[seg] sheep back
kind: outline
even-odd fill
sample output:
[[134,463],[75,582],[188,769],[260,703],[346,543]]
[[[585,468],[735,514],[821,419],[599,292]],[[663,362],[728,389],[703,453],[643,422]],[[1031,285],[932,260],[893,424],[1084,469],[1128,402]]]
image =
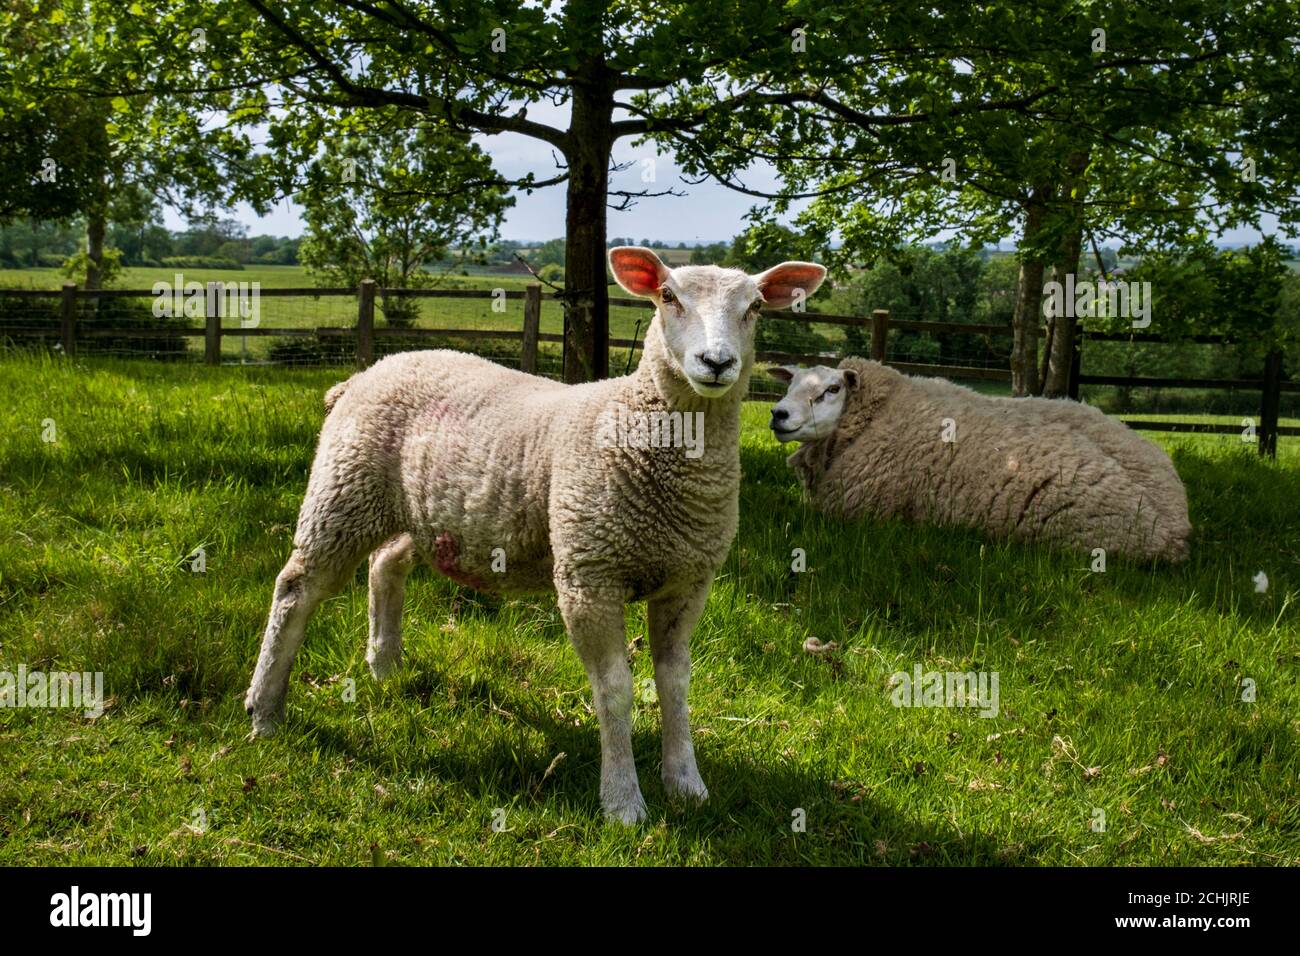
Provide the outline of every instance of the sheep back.
[[822,510],[844,516],[898,517],[919,522],[968,526],[1018,540],[1050,541],[1087,550],[1101,548],[1145,559],[1182,560],[1190,532],[1185,489],[1164,451],[1096,409],[1069,400],[988,397],[945,380],[909,377],[875,362],[849,357],[839,367],[855,369],[860,382],[849,398],[835,432],[822,441],[805,444],[789,459],[813,503]]
[[630,448],[601,441],[601,416],[616,408],[644,409],[655,400],[641,375],[570,386],[512,370],[464,353],[436,350],[392,355],[349,380],[325,422],[299,524],[300,537],[329,522],[310,520],[312,511],[352,511],[386,533],[410,532],[422,557],[452,579],[487,591],[534,594],[558,586],[615,588],[627,599],[640,599],[706,581],[724,560],[738,524],[739,402],[713,402],[706,413],[702,455],[688,460],[680,448]]

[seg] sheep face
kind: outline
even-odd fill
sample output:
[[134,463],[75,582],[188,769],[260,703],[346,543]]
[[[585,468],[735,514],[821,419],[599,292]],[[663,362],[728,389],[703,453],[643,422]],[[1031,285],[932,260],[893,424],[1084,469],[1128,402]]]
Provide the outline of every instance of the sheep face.
[[787,394],[772,408],[770,427],[779,442],[812,441],[826,438],[835,428],[843,411],[848,394],[859,385],[857,373],[850,369],[838,369],[822,366],[802,369],[792,366],[771,368],[768,374],[788,384]]
[[756,276],[714,266],[688,266],[670,270],[650,249],[639,247],[615,247],[609,254],[611,269],[620,286],[633,295],[649,298],[656,302],[659,323],[674,371],[698,394],[711,399],[725,395],[752,365],[756,324],[761,307],[784,308],[811,295],[823,281],[826,269],[813,263],[785,262]]

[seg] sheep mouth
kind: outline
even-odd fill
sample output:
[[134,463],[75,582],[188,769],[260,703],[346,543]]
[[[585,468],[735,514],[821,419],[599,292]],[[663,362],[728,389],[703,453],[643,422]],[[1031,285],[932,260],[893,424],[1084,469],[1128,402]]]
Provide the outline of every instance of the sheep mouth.
[[716,379],[709,380],[699,379],[692,376],[687,376],[689,383],[694,391],[704,397],[711,398],[720,397],[730,390],[736,380],[724,381]]
[[773,424],[769,427],[779,441],[787,441],[792,440],[796,434],[803,430],[803,425],[792,428],[781,428]]

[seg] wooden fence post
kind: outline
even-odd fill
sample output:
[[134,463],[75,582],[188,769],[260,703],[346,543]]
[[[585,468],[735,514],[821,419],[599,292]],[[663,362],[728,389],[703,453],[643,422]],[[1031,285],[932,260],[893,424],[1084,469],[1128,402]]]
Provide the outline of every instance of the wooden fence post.
[[1280,350],[1275,349],[1267,353],[1265,360],[1261,410],[1261,422],[1258,436],[1260,454],[1276,458],[1281,387],[1282,355]]
[[1083,329],[1081,325],[1076,325],[1072,344],[1071,361],[1067,391],[1067,397],[1078,402],[1080,393],[1081,357],[1081,345]]
[[376,290],[376,282],[372,279],[365,279],[360,283],[356,343],[356,357],[359,368],[366,368],[374,362],[374,309]]
[[75,355],[76,347],[76,300],[75,295],[77,287],[75,282],[65,282],[62,287],[61,300],[61,344],[64,355],[71,357]]
[[531,283],[525,289],[523,324],[523,334],[520,364],[521,371],[536,375],[537,365],[541,307],[541,286],[537,283]]
[[879,309],[873,311],[871,315],[871,358],[878,362],[885,362],[886,344],[889,318],[889,310]]
[[221,355],[221,311],[218,306],[217,283],[209,282],[206,289],[205,302],[205,363],[209,365],[220,365]]

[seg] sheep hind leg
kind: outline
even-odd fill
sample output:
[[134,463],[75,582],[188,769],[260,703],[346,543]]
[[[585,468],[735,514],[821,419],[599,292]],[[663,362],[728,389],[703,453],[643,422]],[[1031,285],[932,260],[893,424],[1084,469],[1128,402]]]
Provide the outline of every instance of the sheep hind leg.
[[245,709],[252,719],[254,736],[265,737],[273,735],[283,719],[290,674],[296,654],[303,640],[307,623],[321,602],[338,592],[351,576],[360,558],[341,563],[323,563],[313,560],[300,549],[296,549],[277,577],[271,608],[258,660],[245,700]]
[[627,658],[622,593],[614,594],[598,589],[560,590],[559,606],[572,642],[580,657],[591,683],[601,742],[601,776],[600,791],[602,806],[607,817],[626,825],[634,824],[646,818],[646,809],[639,785],[631,740],[632,677]]
[[385,543],[371,554],[369,570],[369,635],[367,661],[373,676],[380,681],[385,680],[400,663],[402,655],[402,636],[401,623],[406,579],[418,560],[414,542],[409,534],[402,534]]

